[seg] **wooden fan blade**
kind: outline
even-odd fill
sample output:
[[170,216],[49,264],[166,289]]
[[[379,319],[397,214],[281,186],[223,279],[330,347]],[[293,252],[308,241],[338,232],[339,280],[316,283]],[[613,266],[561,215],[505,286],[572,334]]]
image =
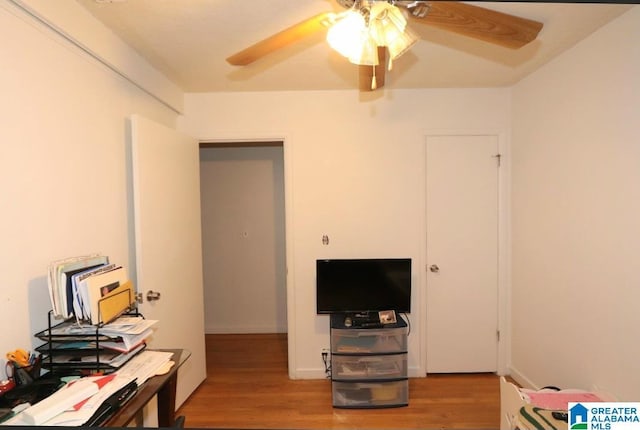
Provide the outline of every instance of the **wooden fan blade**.
[[544,25],[539,22],[496,11],[458,2],[442,1],[429,2],[430,10],[424,17],[412,16],[415,21],[436,26],[443,29],[479,39],[505,47],[516,49],[522,47],[535,39]]
[[263,40],[227,58],[226,61],[232,65],[247,65],[267,55],[276,50],[294,43],[315,32],[326,28],[327,25],[331,23],[334,13],[326,12],[317,15],[313,17],[298,23]]
[[[373,91],[384,86],[386,69],[387,64],[386,59],[386,55],[387,51],[386,47],[378,47],[378,66],[369,66],[362,65],[358,66],[359,70],[359,87],[360,91]],[[376,88],[372,88],[372,82],[374,75],[374,67],[375,67]]]

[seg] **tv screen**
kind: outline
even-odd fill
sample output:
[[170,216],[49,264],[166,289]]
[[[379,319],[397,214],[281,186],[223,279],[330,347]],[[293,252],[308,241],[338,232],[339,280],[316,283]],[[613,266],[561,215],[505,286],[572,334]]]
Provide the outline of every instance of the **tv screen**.
[[386,258],[384,259],[328,259],[316,261],[316,279],[317,313],[321,314],[330,313],[342,313],[393,310],[400,312],[410,312],[411,292],[411,258]]

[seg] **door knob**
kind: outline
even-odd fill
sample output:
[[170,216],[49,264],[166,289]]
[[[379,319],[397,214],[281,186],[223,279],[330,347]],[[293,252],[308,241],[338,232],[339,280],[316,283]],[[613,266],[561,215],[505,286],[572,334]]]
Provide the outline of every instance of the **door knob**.
[[429,269],[431,272],[438,273],[439,271],[439,267],[435,264],[434,264],[430,266]]
[[161,295],[160,292],[155,292],[151,290],[150,289],[147,293],[146,298],[148,302],[152,301],[159,300]]

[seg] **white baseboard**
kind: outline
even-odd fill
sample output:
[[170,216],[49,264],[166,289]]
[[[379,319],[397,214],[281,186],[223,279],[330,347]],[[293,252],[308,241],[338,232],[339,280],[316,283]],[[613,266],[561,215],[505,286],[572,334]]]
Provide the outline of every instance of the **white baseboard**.
[[330,382],[325,373],[324,369],[320,368],[314,368],[310,369],[295,369],[292,379],[326,379]]
[[512,366],[509,369],[509,376],[510,376],[523,387],[536,390],[541,388],[536,384],[523,373],[517,369]]
[[413,378],[423,378],[427,376],[425,371],[424,368],[416,366],[417,367],[409,367],[407,371],[408,373],[408,377]]
[[235,325],[224,326],[220,325],[208,326],[205,327],[205,334],[259,334],[282,333],[287,333],[287,327],[280,327],[272,325],[241,325],[233,324]]

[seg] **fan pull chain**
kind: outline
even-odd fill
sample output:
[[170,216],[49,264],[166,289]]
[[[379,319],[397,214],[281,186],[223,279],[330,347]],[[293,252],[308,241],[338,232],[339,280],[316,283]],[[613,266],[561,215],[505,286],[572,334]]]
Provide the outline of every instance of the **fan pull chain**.
[[373,71],[372,78],[371,86],[371,90],[375,90],[377,88],[376,71],[376,67],[374,64],[372,67]]

